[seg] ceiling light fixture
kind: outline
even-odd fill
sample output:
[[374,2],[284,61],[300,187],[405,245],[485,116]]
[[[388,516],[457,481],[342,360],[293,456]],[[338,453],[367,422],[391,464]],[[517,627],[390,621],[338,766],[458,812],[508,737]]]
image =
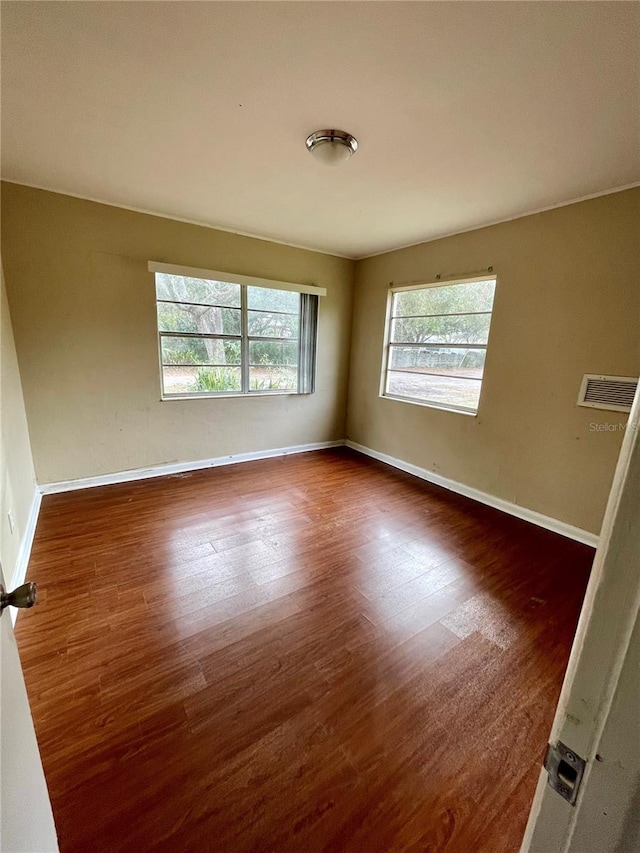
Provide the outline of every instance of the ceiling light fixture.
[[335,166],[345,162],[355,153],[358,147],[358,143],[354,136],[344,131],[333,129],[327,129],[314,132],[307,138],[306,143],[307,148],[317,161],[329,166]]

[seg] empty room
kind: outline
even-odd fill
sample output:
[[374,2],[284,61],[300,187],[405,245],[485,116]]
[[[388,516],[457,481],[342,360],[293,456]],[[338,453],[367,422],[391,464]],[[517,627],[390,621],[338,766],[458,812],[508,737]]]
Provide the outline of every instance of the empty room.
[[0,481],[2,850],[8,853],[184,851],[231,853],[628,853],[640,849],[640,696],[639,433],[640,315],[640,6],[635,2],[106,2],[2,1],[0,18],[2,98]]

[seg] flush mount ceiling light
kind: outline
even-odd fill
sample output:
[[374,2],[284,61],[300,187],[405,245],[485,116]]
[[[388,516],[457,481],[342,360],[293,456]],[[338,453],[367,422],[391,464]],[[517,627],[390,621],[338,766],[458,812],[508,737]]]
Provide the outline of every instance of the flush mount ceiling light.
[[358,147],[358,143],[354,136],[344,131],[333,129],[327,129],[314,132],[306,139],[306,147],[317,160],[325,165],[335,166],[345,162],[355,153]]

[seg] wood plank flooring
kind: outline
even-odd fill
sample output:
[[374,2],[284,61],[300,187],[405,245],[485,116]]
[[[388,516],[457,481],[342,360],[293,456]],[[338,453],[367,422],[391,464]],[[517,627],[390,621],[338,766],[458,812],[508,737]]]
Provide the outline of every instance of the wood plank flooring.
[[17,636],[62,852],[112,851],[341,852],[518,853],[593,556],[589,548],[420,481],[344,448],[243,464],[44,498],[28,574],[40,589],[40,604],[18,617]]

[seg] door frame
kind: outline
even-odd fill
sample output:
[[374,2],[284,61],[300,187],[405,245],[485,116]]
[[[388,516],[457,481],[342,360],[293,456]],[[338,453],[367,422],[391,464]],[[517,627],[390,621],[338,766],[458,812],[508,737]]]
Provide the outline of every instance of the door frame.
[[[624,669],[640,610],[640,427],[640,388],[629,416],[603,522],[602,530],[561,693],[550,735],[550,742],[554,747],[559,740],[587,762],[576,803],[573,807],[548,785],[546,770],[541,771],[520,853],[590,853],[584,845],[589,843],[589,822],[593,831],[594,851],[609,853],[603,846],[602,833],[611,838],[611,851],[623,849],[617,846],[628,800],[618,798],[614,807],[594,808],[594,804],[611,802],[611,776],[604,773],[609,756],[598,753],[608,723],[613,727],[612,707]],[[579,852],[574,845],[576,834],[582,838]],[[583,808],[588,795],[589,808]]]

